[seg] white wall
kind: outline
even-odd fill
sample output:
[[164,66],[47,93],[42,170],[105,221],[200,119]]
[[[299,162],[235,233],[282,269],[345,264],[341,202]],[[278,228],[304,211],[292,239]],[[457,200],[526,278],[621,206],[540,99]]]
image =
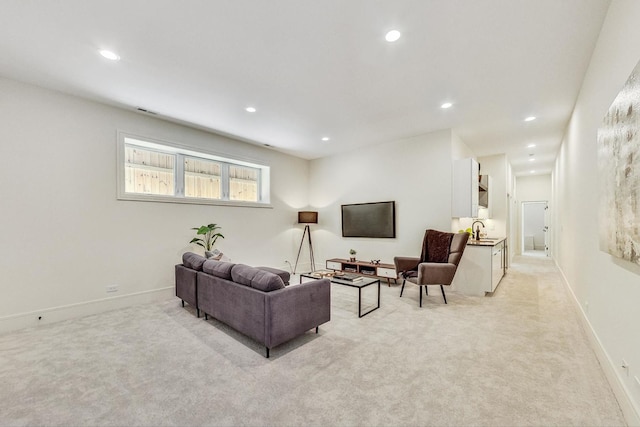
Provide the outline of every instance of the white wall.
[[517,235],[519,227],[518,214],[518,205],[516,197],[516,176],[514,175],[510,164],[507,165],[507,198],[508,214],[506,231],[507,229],[507,267],[508,269],[516,253],[515,249],[518,245]]
[[[522,202],[533,201],[547,201],[550,211],[553,212],[552,195],[552,178],[550,173],[544,175],[522,176],[516,177],[517,205],[518,224],[517,231],[517,238],[516,253],[521,254],[523,236],[522,235]],[[550,232],[549,253],[553,255],[553,238],[554,226],[551,222],[553,218],[553,214],[549,213],[549,227],[548,234]]]
[[452,153],[452,159],[456,160],[466,158],[472,158],[476,159],[476,155],[462,140],[457,134],[454,130],[451,131]]
[[[264,148],[135,113],[0,78],[0,192],[2,196],[0,262],[0,330],[32,325],[41,313],[46,312],[41,323],[80,313],[85,305],[92,305],[91,312],[115,305],[108,301],[105,286],[118,284],[120,296],[158,293],[167,296],[173,293],[174,270],[194,233],[190,228],[211,222],[221,225],[225,237],[216,246],[237,262],[285,267],[284,259],[292,260],[302,231],[295,225],[297,209],[308,204],[308,162]],[[233,157],[247,158],[271,166],[271,189],[272,209],[127,201],[116,201],[116,134],[120,130],[199,147],[205,147]],[[126,298],[116,298],[121,305]]]
[[[603,366],[610,379],[627,419],[634,425],[640,425],[640,384],[636,383],[634,377],[640,378],[640,266],[613,257],[599,250],[598,239],[598,178],[596,133],[606,112],[640,58],[640,1],[613,1],[610,7],[557,159],[553,180],[554,222],[557,226],[555,237],[556,259],[582,310],[587,326],[587,331],[594,335]],[[624,358],[629,364],[629,375],[620,367]]]
[[[425,229],[430,228],[449,231],[451,224],[452,139],[451,130],[445,130],[311,161],[310,170],[310,204],[319,210],[319,224],[313,230],[314,252],[317,260],[321,261],[323,268],[325,259],[338,257],[347,259],[349,248],[355,248],[358,259],[378,259],[392,264],[394,255],[419,256]],[[342,238],[340,204],[382,201],[396,201],[396,239]]]
[[550,201],[552,197],[551,178],[551,174],[546,174],[544,175],[521,176],[516,177],[517,195],[517,199],[519,202],[530,201]]

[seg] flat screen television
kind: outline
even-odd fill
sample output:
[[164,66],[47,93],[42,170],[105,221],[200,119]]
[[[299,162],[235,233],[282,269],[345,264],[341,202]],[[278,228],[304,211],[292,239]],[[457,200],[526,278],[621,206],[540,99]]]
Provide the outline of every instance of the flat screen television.
[[387,238],[395,238],[395,201],[389,201],[387,202],[382,202],[351,204],[341,205],[342,221],[342,237]]

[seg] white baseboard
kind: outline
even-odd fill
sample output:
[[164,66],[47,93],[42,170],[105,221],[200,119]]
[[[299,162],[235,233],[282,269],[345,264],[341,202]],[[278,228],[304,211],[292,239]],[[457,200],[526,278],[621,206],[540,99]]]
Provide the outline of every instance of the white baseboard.
[[636,407],[627,388],[617,373],[617,365],[613,363],[592,326],[588,318],[562,270],[554,258],[554,263],[560,272],[563,282],[571,295],[574,303],[578,310],[579,316],[586,333],[608,381],[620,406],[628,426],[640,426],[640,411]]
[[165,300],[170,298],[175,295],[175,288],[174,286],[131,294],[73,304],[24,313],[4,317],[0,318],[0,334],[9,332],[29,327],[33,327],[85,316],[141,304]]

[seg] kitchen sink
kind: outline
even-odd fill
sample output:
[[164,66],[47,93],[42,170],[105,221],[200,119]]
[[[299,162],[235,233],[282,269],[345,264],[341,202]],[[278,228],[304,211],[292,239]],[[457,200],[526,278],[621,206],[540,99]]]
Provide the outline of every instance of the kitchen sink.
[[499,240],[501,239],[493,238],[482,238],[478,240],[474,239],[475,238],[470,238],[468,241],[468,243],[472,244],[483,243],[493,243]]

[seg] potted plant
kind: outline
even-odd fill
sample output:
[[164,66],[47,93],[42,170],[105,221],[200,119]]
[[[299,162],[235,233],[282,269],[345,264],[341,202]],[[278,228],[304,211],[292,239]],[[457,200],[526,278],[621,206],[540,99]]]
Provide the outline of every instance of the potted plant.
[[350,249],[349,252],[350,256],[350,260],[351,262],[355,262],[356,260],[356,253],[357,253],[354,249]]
[[208,258],[213,255],[210,251],[212,250],[218,238],[224,238],[224,236],[220,233],[216,231],[222,228],[216,225],[218,224],[210,224],[197,227],[191,230],[197,230],[197,236],[203,236],[201,237],[196,237],[191,240],[190,243],[194,243],[204,248],[205,250],[205,256]]

